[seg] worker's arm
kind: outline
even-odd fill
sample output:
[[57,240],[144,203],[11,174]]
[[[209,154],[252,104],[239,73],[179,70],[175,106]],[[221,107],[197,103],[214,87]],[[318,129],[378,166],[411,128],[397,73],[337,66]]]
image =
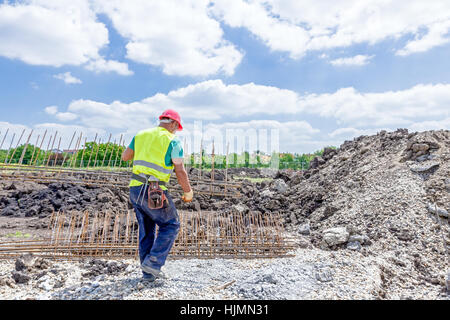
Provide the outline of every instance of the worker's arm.
[[193,196],[193,192],[191,188],[189,180],[188,175],[185,169],[182,158],[178,158],[180,159],[172,159],[175,169],[175,173],[177,177],[178,182],[182,188],[184,193],[183,198],[184,201],[189,202],[192,200]]
[[134,150],[129,148],[129,147],[123,152],[121,157],[123,161],[128,161],[133,159],[134,157]]

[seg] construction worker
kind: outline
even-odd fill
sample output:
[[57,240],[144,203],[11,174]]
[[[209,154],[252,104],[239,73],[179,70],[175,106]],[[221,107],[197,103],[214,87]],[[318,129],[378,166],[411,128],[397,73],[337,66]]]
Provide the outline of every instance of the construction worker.
[[[183,150],[179,141],[174,132],[182,130],[181,120],[179,115],[176,111],[169,109],[161,113],[159,126],[138,132],[122,155],[124,161],[133,160],[133,167],[130,185],[130,200],[134,208],[139,226],[139,254],[144,280],[153,281],[158,277],[165,278],[161,270],[177,236],[180,226],[178,214],[166,185],[169,181],[172,171],[175,170],[178,182],[181,186],[184,193],[181,199],[185,202],[191,202],[193,198],[193,192],[183,162]],[[158,235],[155,240],[155,224],[159,227]]]

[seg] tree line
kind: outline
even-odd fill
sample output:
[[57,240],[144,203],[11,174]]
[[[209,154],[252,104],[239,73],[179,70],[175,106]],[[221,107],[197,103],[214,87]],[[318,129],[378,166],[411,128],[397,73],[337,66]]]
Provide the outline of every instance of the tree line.
[[[22,164],[39,166],[46,165],[53,166],[76,167],[97,167],[101,166],[112,167],[127,167],[128,163],[121,160],[121,155],[125,147],[112,143],[103,143],[87,142],[83,149],[79,149],[72,152],[65,152],[61,150],[45,150],[31,144],[18,146],[16,149],[6,150],[0,150],[0,164],[9,163],[18,164],[22,158]],[[25,153],[23,152],[25,148]]]
[[[26,145],[20,145],[17,149],[5,150],[0,150],[0,165],[6,163],[18,164],[22,158],[21,164],[41,166],[43,165],[82,168],[91,167],[126,167],[131,166],[130,162],[125,162],[121,160],[121,155],[126,147],[111,143],[105,143],[87,142],[85,147],[74,152],[65,152],[58,150],[44,150],[31,144],[26,147],[25,153],[22,153]],[[191,167],[210,169],[214,166],[217,169],[246,167],[247,168],[265,168],[273,166],[274,158],[277,161],[276,166],[281,169],[305,170],[309,168],[310,163],[315,157],[323,154],[324,148],[313,153],[302,154],[296,153],[272,153],[270,156],[257,152],[251,154],[247,151],[240,153],[230,153],[228,156],[228,162],[226,155],[215,155],[207,154],[203,149],[200,157],[200,153],[192,153],[186,157],[185,164]]]
[[[322,149],[315,152],[302,154],[296,153],[273,153],[269,156],[256,152],[251,154],[246,151],[240,154],[236,153],[230,153],[228,156],[228,164],[227,161],[227,157],[223,155],[215,155],[214,158],[203,150],[201,161],[199,153],[190,155],[188,163],[191,167],[200,167],[207,169],[212,168],[214,162],[214,168],[220,169],[229,168],[239,168],[243,167],[250,168],[264,168],[273,167],[274,163],[271,161],[275,161],[275,167],[282,169],[305,170],[309,168],[311,162],[315,157],[323,155],[324,149]],[[328,148],[337,149],[333,145]]]

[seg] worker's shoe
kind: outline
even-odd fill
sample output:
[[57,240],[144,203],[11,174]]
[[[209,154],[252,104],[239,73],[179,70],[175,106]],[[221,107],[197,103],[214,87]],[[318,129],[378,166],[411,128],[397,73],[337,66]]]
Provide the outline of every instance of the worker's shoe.
[[147,282],[152,282],[156,280],[156,277],[152,274],[144,273],[142,279],[142,281]]
[[141,264],[141,269],[145,272],[149,274],[154,276],[156,278],[160,278],[165,279],[167,278],[162,271],[159,270],[151,267],[147,265],[144,263]]

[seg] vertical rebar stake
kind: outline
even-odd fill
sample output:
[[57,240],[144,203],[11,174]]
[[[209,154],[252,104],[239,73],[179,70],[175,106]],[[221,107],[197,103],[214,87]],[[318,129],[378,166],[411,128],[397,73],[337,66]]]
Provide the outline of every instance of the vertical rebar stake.
[[8,134],[9,130],[9,128],[8,128],[4,136],[0,145],[0,151],[3,146],[5,140]]
[[5,158],[4,164],[5,164],[9,163],[7,161],[9,154],[10,151],[12,147],[15,137],[15,133],[13,133],[13,136],[11,141],[10,146],[6,155]]
[[49,156],[48,157],[46,165],[48,168],[50,159],[52,152],[52,151],[54,147],[54,145],[56,138],[58,132],[56,131],[51,147]]
[[116,143],[116,139],[114,139],[114,142],[112,146],[110,155],[108,163],[108,167],[112,168],[111,167],[111,164],[112,156],[114,152],[114,150]]
[[11,156],[10,161],[7,163],[11,164],[11,162],[19,145],[23,135],[25,132],[25,128],[22,132],[22,133],[13,152]]
[[212,147],[211,164],[211,181],[210,190],[211,196],[213,191],[214,177],[214,169],[215,157],[214,140],[212,142]]
[[[76,131],[75,131],[70,142],[68,149],[69,152],[74,138],[76,134]],[[58,174],[60,173],[62,168],[64,165],[65,161],[67,157],[67,152],[64,156],[63,161],[61,165],[61,168]]]
[[47,128],[44,133],[43,137],[41,141],[41,143],[38,149],[38,153],[37,153],[35,161],[33,165],[36,165],[37,162],[41,151],[42,150],[42,146],[46,136],[47,130]]
[[87,142],[87,137],[85,137],[85,142],[83,148],[82,156],[80,160],[80,167],[81,169],[83,162],[84,164],[84,158],[85,150]]
[[119,154],[121,143],[122,145],[122,140],[123,134],[121,134],[118,146],[117,145],[117,150],[115,159],[113,169],[116,167],[118,154]]
[[21,165],[25,155],[27,148],[29,144],[29,142],[33,133],[33,130],[31,130],[30,135],[29,135],[26,143],[21,155],[19,162],[19,166]]
[[110,133],[107,144],[106,145],[104,154],[102,162],[102,166],[101,164],[102,168],[104,165],[104,163],[106,156],[109,144],[110,144],[111,136],[112,138],[112,133]]
[[90,163],[92,155],[93,149],[94,151],[94,146],[96,142],[97,136],[98,134],[96,133],[94,140],[93,144],[94,142],[94,144],[90,153],[88,163],[86,168],[87,168],[88,171],[89,169]]

